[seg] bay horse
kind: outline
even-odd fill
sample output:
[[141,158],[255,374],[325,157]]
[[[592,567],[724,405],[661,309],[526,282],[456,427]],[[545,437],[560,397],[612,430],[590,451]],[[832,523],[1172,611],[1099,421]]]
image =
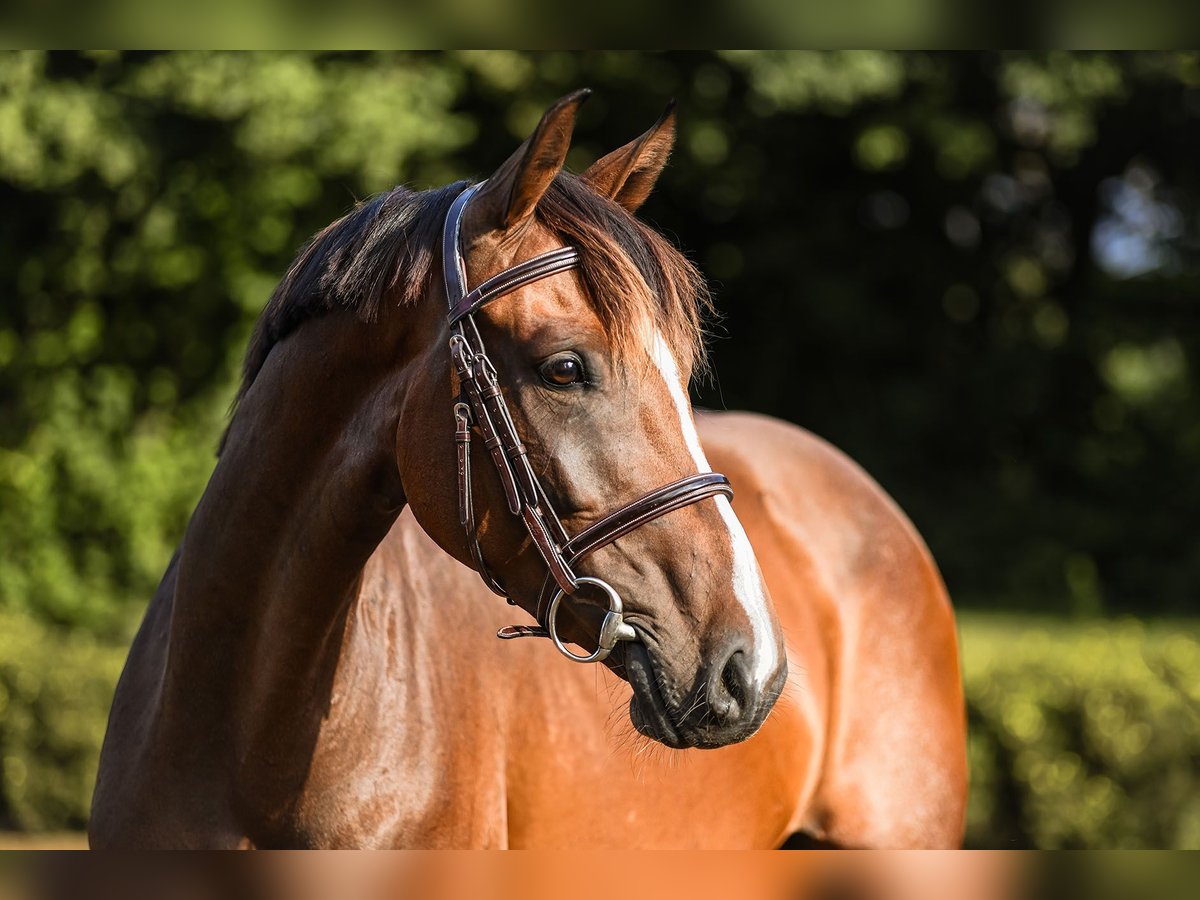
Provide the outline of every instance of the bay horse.
[[[692,413],[686,385],[702,359],[707,296],[701,275],[669,242],[634,217],[665,165],[676,133],[672,108],[647,132],[575,176],[562,170],[583,90],[554,103],[531,135],[485,183],[414,192],[399,187],[367,202],[314,236],[271,296],[251,338],[240,395],[209,482],[136,636],[113,700],[88,832],[93,847],[775,847],[795,832],[837,847],[949,847],[961,843],[966,792],[965,727],[953,609],[931,556],[902,512],[866,474],[830,445],[792,425],[750,413]],[[489,586],[541,624],[509,627],[514,610],[490,596]]]

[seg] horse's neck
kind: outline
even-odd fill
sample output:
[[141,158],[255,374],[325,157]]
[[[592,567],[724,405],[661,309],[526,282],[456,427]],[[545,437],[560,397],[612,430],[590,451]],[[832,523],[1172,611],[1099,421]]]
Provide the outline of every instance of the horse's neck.
[[334,314],[307,324],[274,349],[240,406],[213,475],[189,525],[181,549],[174,593],[168,660],[163,687],[164,707],[180,709],[182,721],[171,722],[185,733],[212,730],[242,757],[270,745],[296,744],[316,738],[296,731],[315,727],[327,702],[345,621],[365,563],[404,505],[395,459],[396,413],[386,379],[393,370],[362,326],[348,316]]

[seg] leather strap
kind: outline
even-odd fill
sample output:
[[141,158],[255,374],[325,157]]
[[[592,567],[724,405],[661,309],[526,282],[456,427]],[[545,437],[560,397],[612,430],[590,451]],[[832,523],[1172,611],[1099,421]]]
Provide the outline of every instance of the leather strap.
[[455,414],[456,426],[457,472],[459,487],[459,523],[469,532],[474,532],[474,516],[470,457],[471,427],[468,407],[464,403],[456,404]]
[[494,370],[490,374],[478,370],[486,368],[490,370],[490,363],[469,347],[463,334],[459,332],[451,337],[451,354],[458,369],[461,385],[468,398],[485,446],[490,453],[504,489],[509,510],[514,515],[519,515],[521,503],[514,475],[488,404],[484,400],[479,379],[494,379]]
[[478,542],[474,510],[470,452],[471,437],[470,410],[468,404],[459,401],[455,408],[458,480],[459,484],[459,519],[467,539],[469,551],[478,573],[488,588],[498,595],[507,599],[508,593],[492,575],[484,560],[481,547]]
[[460,247],[461,224],[465,209],[470,200],[486,182],[482,182],[465,189],[453,202],[448,212],[443,230],[442,247],[443,278],[449,304],[452,309],[467,291],[465,266]]
[[514,266],[488,279],[452,304],[449,315],[450,324],[455,324],[468,315],[472,315],[485,305],[528,284],[573,268],[579,264],[579,253],[574,247],[564,247],[546,252]]
[[641,526],[662,516],[706,498],[720,494],[732,499],[733,491],[728,478],[722,474],[709,472],[689,476],[659,488],[612,513],[590,526],[570,541],[563,549],[564,554],[572,563],[580,560]]
[[443,274],[450,310],[449,323],[453,326],[488,303],[529,284],[576,267],[581,259],[575,247],[565,247],[552,250],[517,264],[489,278],[473,290],[467,291],[465,265],[461,250],[461,225],[467,204],[484,183],[480,183],[464,190],[455,200],[448,211],[442,246]]
[[[572,567],[596,551],[642,526],[663,516],[707,498],[720,494],[732,499],[734,490],[725,475],[710,472],[691,475],[659,488],[609,514],[570,540],[561,550],[568,563]],[[539,599],[537,619],[545,627],[546,607],[554,592],[552,583],[546,579]]]

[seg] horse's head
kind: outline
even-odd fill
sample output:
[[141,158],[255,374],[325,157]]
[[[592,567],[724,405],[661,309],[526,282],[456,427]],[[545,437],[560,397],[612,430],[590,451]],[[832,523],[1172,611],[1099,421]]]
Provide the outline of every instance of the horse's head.
[[[672,111],[636,140],[599,160],[580,177],[561,172],[582,92],[555,103],[530,137],[468,201],[462,211],[460,245],[470,287],[556,247],[575,246],[580,265],[526,285],[475,312],[475,325],[537,479],[569,535],[575,535],[621,506],[682,477],[710,471],[694,423],[686,386],[702,352],[701,315],[707,302],[702,278],[676,249],[633,216],[664,166],[675,136]],[[638,730],[673,747],[720,746],[746,738],[762,724],[787,675],[780,629],[752,549],[727,497],[708,495],[624,534],[573,566],[576,575],[603,578],[623,599],[625,621],[638,639],[621,642],[606,663],[634,686],[631,719]],[[434,278],[427,301],[442,317],[429,321],[404,399],[398,453],[406,498],[419,521],[436,541],[464,563],[478,567],[456,515],[459,505],[451,409],[460,398],[461,380],[447,355],[453,332],[445,321],[446,285]],[[547,565],[521,518],[513,515],[485,442],[481,433],[471,445],[474,534],[487,568],[515,602],[534,615],[545,612]],[[607,599],[587,585],[563,604],[559,633],[585,647],[595,646]]]

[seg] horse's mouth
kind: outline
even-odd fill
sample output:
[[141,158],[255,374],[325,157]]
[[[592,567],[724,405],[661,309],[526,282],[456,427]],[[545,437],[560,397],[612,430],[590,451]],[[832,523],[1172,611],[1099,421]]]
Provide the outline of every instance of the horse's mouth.
[[680,734],[672,718],[666,702],[658,686],[652,663],[646,647],[639,641],[626,644],[624,655],[624,674],[634,690],[630,702],[630,719],[635,729],[641,734],[674,749],[683,749],[691,746]]

